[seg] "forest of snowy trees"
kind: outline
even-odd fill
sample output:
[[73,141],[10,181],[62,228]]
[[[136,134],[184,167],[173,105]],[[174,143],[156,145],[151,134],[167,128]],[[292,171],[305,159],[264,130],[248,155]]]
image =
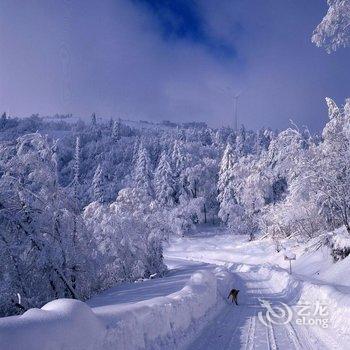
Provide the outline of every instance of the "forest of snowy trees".
[[[319,137],[306,130],[293,126],[281,132],[264,129],[257,131],[246,130],[243,126],[236,132],[229,128],[212,129],[201,123],[174,124],[165,122],[157,124],[119,120],[103,121],[93,114],[89,123],[74,120],[71,116],[16,118],[3,114],[0,121],[1,150],[0,167],[0,226],[0,312],[2,316],[21,312],[21,308],[40,306],[53,298],[63,297],[84,299],[119,282],[135,280],[166,272],[162,254],[162,244],[173,235],[181,235],[202,224],[226,226],[233,234],[244,233],[255,239],[259,233],[276,239],[293,236],[308,239],[344,225],[350,234],[350,99],[340,108],[328,97],[329,120]],[[21,294],[22,304],[18,305],[17,293]]]

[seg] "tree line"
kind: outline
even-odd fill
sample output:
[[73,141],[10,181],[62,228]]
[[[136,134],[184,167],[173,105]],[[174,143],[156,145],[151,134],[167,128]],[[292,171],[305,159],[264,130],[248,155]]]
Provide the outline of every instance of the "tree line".
[[234,234],[248,234],[252,239],[261,234],[277,240],[287,237],[309,239],[342,226],[350,232],[349,167],[350,113],[349,100],[340,108],[328,97],[329,119],[320,136],[312,135],[307,129],[294,126],[280,132],[265,128],[258,131],[247,130],[242,126],[237,132],[229,128],[209,128],[204,123],[180,124],[133,123],[121,120],[100,121],[94,113],[90,122],[70,121],[71,117],[51,119],[34,116],[24,119],[10,118],[4,114],[0,120],[0,250],[0,306],[1,316],[23,311],[18,305],[16,294],[21,294],[23,308],[37,307],[54,298],[64,297],[84,299],[119,282],[136,280],[156,274],[162,275],[166,270],[163,260],[163,243],[173,235],[182,235],[196,229],[200,225],[222,225]]

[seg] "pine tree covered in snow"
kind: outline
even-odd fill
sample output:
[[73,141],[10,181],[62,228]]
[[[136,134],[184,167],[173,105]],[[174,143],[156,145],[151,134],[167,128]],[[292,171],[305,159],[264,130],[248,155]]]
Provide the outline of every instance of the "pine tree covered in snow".
[[23,295],[25,306],[36,306],[57,297],[66,297],[81,298],[89,295],[91,286],[89,284],[93,275],[90,263],[86,262],[87,256],[86,242],[83,238],[84,231],[79,229],[74,236],[73,231],[75,216],[72,212],[69,200],[56,181],[56,168],[54,153],[48,141],[39,134],[28,134],[18,139],[14,144],[6,146],[6,152],[11,150],[12,156],[1,164],[5,172],[0,181],[0,187],[2,199],[1,226],[1,249],[4,254],[3,258],[8,270],[1,270],[3,281],[0,285],[2,291],[0,299],[2,313],[16,312],[10,298],[16,293]]
[[163,151],[156,169],[154,179],[154,184],[155,194],[158,201],[161,205],[172,206],[174,203],[175,190],[174,185],[174,181],[172,171],[167,153]]
[[[343,226],[349,229],[350,205],[349,201],[350,103],[338,107],[333,100],[327,99],[329,118],[320,138],[313,136],[306,130],[300,130],[295,125],[278,133],[265,129],[255,132],[241,128],[237,133],[229,128],[211,129],[199,122],[177,127],[147,123],[113,122],[87,123],[80,121],[73,123],[46,121],[36,116],[26,119],[2,118],[0,137],[0,197],[1,201],[0,220],[0,307],[2,315],[20,312],[11,301],[19,292],[26,306],[39,306],[49,300],[59,297],[74,297],[83,299],[120,281],[129,281],[164,272],[162,242],[172,235],[190,231],[200,224],[218,224],[226,226],[234,233],[246,233],[252,236],[262,232],[276,239],[296,235],[308,239],[317,236],[323,229],[331,230]],[[64,136],[55,141],[56,135],[63,131]],[[40,130],[50,133],[48,137],[42,136]],[[40,131],[32,135],[33,128]]]
[[247,154],[246,143],[246,133],[245,128],[242,124],[241,127],[238,132],[237,135],[235,145],[237,156],[242,157],[246,155]]
[[116,142],[120,140],[121,136],[121,126],[120,121],[115,121],[117,120],[113,121],[112,132],[112,138],[114,142]]
[[185,166],[186,159],[184,154],[183,153],[181,145],[181,141],[177,140],[175,140],[172,152],[171,158],[175,176],[179,176],[179,175],[184,168]]
[[231,206],[236,204],[235,190],[234,185],[234,175],[233,171],[234,169],[234,165],[237,160],[236,155],[230,143],[228,143],[226,147],[220,164],[218,184],[217,183],[218,193],[218,199],[220,206],[219,217],[225,222],[227,222],[229,217],[229,209]]
[[80,137],[78,137],[77,136],[75,145],[74,162],[74,175],[72,184],[73,188],[75,202],[78,207],[80,204],[80,178],[81,158],[81,148]]
[[99,164],[95,172],[92,183],[93,189],[93,194],[94,200],[100,203],[104,203],[105,199],[104,175],[103,172],[101,165]]
[[141,142],[139,149],[136,162],[134,170],[134,179],[135,187],[144,191],[149,195],[153,195],[152,182],[152,178],[151,163],[149,155],[147,150]]
[[97,124],[97,120],[96,115],[94,112],[91,117],[91,124],[94,128]]

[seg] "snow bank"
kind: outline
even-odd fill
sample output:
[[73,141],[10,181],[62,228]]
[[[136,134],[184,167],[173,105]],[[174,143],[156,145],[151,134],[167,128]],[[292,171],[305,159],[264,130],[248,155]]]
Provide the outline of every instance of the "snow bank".
[[268,278],[273,286],[276,293],[279,293],[287,296],[291,306],[308,302],[312,305],[317,301],[327,304],[327,310],[328,314],[327,318],[329,325],[329,331],[334,331],[340,336],[345,336],[349,337],[350,331],[350,288],[342,286],[328,284],[324,282],[303,275],[293,274],[291,275],[283,269],[278,266],[273,266],[268,264],[258,269],[258,273]]
[[0,347],[8,350],[69,349],[79,350],[106,349],[169,349],[181,347],[204,322],[203,318],[209,318],[225,301],[226,295],[233,283],[233,276],[225,268],[221,268],[201,270],[192,274],[189,280],[181,290],[163,297],[159,297],[131,304],[113,305],[109,307],[101,307],[91,308],[86,304],[77,300],[61,299],[48,303],[41,309],[31,309],[21,316],[13,316],[0,319]]
[[339,336],[343,335],[350,336],[350,294],[344,290],[340,290],[336,285],[330,285],[312,281],[305,280],[299,281],[300,295],[300,300],[304,300],[325,302],[327,306],[329,315],[327,317],[329,322],[330,328],[336,331]]
[[[111,349],[177,349],[183,345],[198,328],[204,323],[203,318],[210,317],[210,313],[212,312],[223,303],[226,296],[227,291],[232,284],[232,276],[225,268],[217,268],[213,270],[201,270],[193,274],[187,284],[179,291],[164,297],[160,297],[137,303],[107,317],[105,323],[109,325],[106,338],[106,348]],[[116,315],[118,319],[115,323],[113,319]]]
[[0,349],[15,350],[64,349],[87,350],[97,349],[102,340],[104,329],[103,325],[93,312],[90,307],[81,301],[68,299],[59,299],[48,303],[40,309],[31,309],[20,316],[16,316],[0,318]]

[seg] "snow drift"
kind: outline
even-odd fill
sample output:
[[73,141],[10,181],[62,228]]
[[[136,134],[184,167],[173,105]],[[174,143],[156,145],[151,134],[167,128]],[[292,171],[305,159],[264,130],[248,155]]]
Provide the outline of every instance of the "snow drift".
[[313,302],[318,301],[326,303],[328,312],[327,320],[329,321],[329,328],[322,330],[316,327],[313,327],[314,332],[316,332],[320,338],[327,340],[327,334],[334,334],[334,332],[340,336],[345,337],[349,341],[350,325],[349,321],[350,317],[350,289],[343,286],[328,284],[319,280],[297,274],[290,275],[288,272],[276,265],[267,264],[262,266],[255,266],[256,272],[270,280],[276,292],[287,295],[290,302],[290,306],[302,305],[305,301]]
[[88,305],[78,300],[66,299],[59,299],[48,303],[40,309],[31,309],[20,316],[5,317],[0,319],[0,345],[1,349],[15,350],[26,349],[30,350],[47,349],[63,349],[90,350],[98,348],[103,339],[104,327],[102,323],[96,316]]
[[[276,295],[283,296],[291,307],[295,307],[305,301],[314,305],[316,301],[324,302],[328,305],[329,315],[329,329],[321,329],[313,328],[320,338],[330,334],[330,338],[335,334],[341,336],[338,341],[348,345],[350,341],[350,283],[348,278],[350,267],[350,255],[341,260],[334,261],[331,254],[333,248],[342,249],[349,247],[349,235],[344,227],[325,235],[329,244],[322,243],[323,237],[317,237],[307,242],[299,242],[294,239],[288,239],[281,241],[283,249],[277,252],[273,240],[267,239],[249,242],[246,236],[234,236],[227,234],[221,234],[209,236],[186,237],[179,239],[174,239],[171,248],[167,251],[167,255],[176,258],[184,257],[195,260],[215,264],[221,264],[229,262],[233,264],[232,272],[256,274],[257,278],[263,277],[273,288]],[[296,260],[292,262],[293,275],[289,275],[289,262],[284,260],[286,251],[296,255]],[[330,343],[325,338],[324,343]]]
[[196,271],[181,290],[163,297],[159,297],[131,304],[113,305],[107,308],[91,308],[86,304],[80,301],[67,299],[60,299],[50,302],[40,309],[32,309],[20,316],[13,316],[0,319],[0,343],[2,348],[10,350],[67,349],[81,350],[106,349],[169,349],[182,347],[189,337],[196,330],[204,323],[202,318],[209,318],[220,305],[225,302],[226,292],[232,284],[233,276],[227,269],[221,267]]

